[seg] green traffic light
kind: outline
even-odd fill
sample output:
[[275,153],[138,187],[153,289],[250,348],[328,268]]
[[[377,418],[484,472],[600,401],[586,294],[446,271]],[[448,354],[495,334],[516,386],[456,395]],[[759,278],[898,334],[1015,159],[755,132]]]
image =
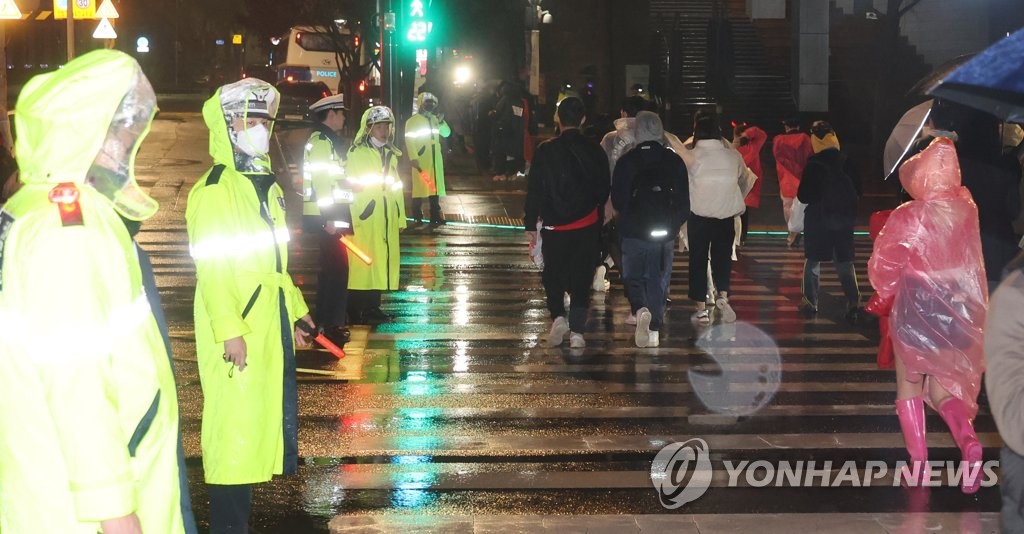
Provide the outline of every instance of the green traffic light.
[[406,9],[406,24],[405,37],[408,42],[413,43],[422,43],[427,41],[432,25],[427,16],[427,11],[425,6],[423,0],[409,0]]

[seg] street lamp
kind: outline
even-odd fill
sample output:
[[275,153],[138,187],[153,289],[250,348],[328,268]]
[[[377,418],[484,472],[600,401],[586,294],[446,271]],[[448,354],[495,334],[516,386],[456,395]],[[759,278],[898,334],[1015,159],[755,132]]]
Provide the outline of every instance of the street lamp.
[[554,20],[549,11],[542,9],[543,0],[528,0],[528,5],[526,11],[526,26],[529,33],[528,40],[528,55],[530,59],[529,92],[534,95],[539,95],[540,89],[540,63],[539,26],[542,24],[549,24]]

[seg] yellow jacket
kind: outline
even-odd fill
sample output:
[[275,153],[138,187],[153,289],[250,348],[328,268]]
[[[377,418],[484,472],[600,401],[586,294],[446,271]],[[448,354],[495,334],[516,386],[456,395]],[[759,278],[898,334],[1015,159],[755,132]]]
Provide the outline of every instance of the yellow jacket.
[[[136,513],[145,532],[195,532],[186,487],[181,484],[184,466],[179,450],[178,404],[169,351],[157,320],[160,302],[153,286],[147,293],[144,280],[152,273],[118,213],[132,213],[120,197],[124,189],[101,192],[83,182],[110,131],[113,117],[130,91],[151,98],[149,104],[136,101],[141,136],[135,139],[134,153],[155,110],[155,98],[135,60],[120,52],[101,50],[81,56],[58,71],[34,78],[23,90],[18,105],[19,157],[24,185],[0,211],[0,458],[0,530],[7,534],[29,533],[96,534],[100,521]],[[153,199],[136,197],[140,204],[155,211]],[[137,188],[128,170],[123,187]],[[91,95],[89,105],[82,105],[83,94]]]
[[[197,352],[204,397],[201,439],[205,480],[212,484],[244,484],[268,481],[274,474],[293,473],[297,463],[297,408],[294,349],[292,335],[293,323],[309,312],[306,304],[287,272],[289,231],[285,225],[284,196],[270,174],[244,175],[236,169],[219,90],[204,106],[203,114],[210,131],[210,146],[215,165],[192,189],[188,198],[186,217],[191,253],[196,263],[197,285],[194,307]],[[242,335],[247,347],[247,366],[243,372],[223,360],[225,341]],[[261,216],[261,203],[254,183],[262,181],[267,187],[266,210],[272,225]]]
[[406,123],[406,148],[410,161],[419,166],[420,172],[413,166],[411,172],[412,198],[425,198],[431,196],[446,196],[443,156],[443,149],[440,141],[441,137],[448,138],[451,134],[451,129],[445,120],[438,121],[436,116],[432,114],[416,113]]
[[345,174],[345,162],[337,146],[340,142],[335,133],[330,131],[322,124],[318,124],[311,133],[304,149],[303,166],[303,215],[321,217],[324,224],[332,224],[341,234],[351,234],[351,216],[349,208],[354,196]]

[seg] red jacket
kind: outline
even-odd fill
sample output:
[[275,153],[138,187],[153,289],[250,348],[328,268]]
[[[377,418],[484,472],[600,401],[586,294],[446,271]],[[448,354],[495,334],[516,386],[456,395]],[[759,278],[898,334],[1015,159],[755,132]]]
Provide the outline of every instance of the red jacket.
[[763,176],[763,169],[760,156],[760,153],[767,140],[767,134],[761,129],[755,126],[751,126],[745,130],[741,137],[747,138],[747,143],[739,146],[737,148],[743,158],[744,163],[758,178],[744,200],[746,206],[756,208],[760,206],[760,198],[761,184]]
[[776,167],[780,188],[780,196],[788,198],[796,198],[800,180],[808,159],[813,153],[809,135],[803,132],[794,132],[776,136],[773,141],[773,154],[776,160]]

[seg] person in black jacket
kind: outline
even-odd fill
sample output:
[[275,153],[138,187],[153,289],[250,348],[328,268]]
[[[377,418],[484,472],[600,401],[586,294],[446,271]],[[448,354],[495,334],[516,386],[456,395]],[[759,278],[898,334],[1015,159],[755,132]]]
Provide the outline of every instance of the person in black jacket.
[[851,166],[848,159],[840,150],[838,139],[831,125],[823,121],[816,121],[812,128],[812,146],[815,153],[808,161],[802,175],[797,195],[798,199],[807,205],[805,212],[805,261],[803,279],[801,311],[807,314],[815,314],[818,310],[818,296],[821,262],[831,260],[834,264],[847,301],[848,308],[846,319],[853,324],[860,321],[860,294],[853,262],[855,254],[854,245],[854,230],[858,201],[861,191],[859,176]]
[[[632,313],[637,319],[634,341],[638,347],[657,347],[660,342],[660,331],[664,315],[674,251],[674,239],[690,209],[687,169],[681,158],[666,146],[662,123],[658,114],[644,111],[637,114],[635,125],[636,146],[619,159],[615,167],[611,189],[612,204],[618,214],[618,223],[622,247],[622,272]],[[665,213],[664,222],[651,212]]]
[[[543,281],[549,310],[553,321],[547,342],[552,347],[559,346],[568,333],[572,348],[584,348],[583,332],[589,305],[589,292],[600,251],[601,209],[608,196],[610,180],[606,156],[598,144],[586,139],[580,130],[585,117],[585,106],[579,98],[569,96],[558,105],[557,116],[561,133],[558,137],[541,144],[536,151],[529,175],[525,214],[525,227],[532,247],[536,242],[538,220],[543,226],[542,252],[544,259]],[[566,292],[570,295],[570,308],[567,322],[563,299]]]

